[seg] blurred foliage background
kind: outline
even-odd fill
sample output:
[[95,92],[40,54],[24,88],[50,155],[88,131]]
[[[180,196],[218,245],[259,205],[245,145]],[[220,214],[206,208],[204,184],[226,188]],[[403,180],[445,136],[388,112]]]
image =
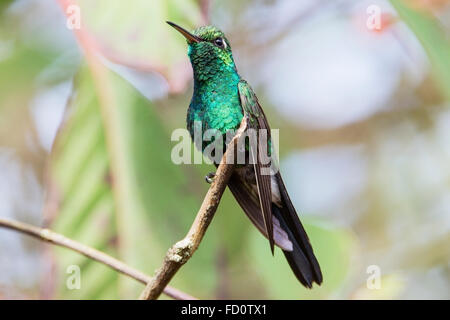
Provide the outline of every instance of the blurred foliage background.
[[[208,23],[218,25],[228,35],[241,76],[252,84],[274,129],[280,128],[281,169],[291,196],[303,220],[324,272],[324,284],[309,291],[298,284],[279,250],[272,258],[267,242],[249,222],[228,191],[199,250],[170,284],[199,298],[338,299],[449,299],[450,291],[450,1],[444,0],[338,0],[254,0],[250,1],[166,0],[95,0],[1,0],[0,5],[0,216],[50,227],[67,236],[104,251],[151,275],[160,264],[167,249],[187,232],[208,187],[203,178],[211,166],[176,165],[171,162],[171,131],[185,126],[185,116],[192,92],[192,75],[183,38],[164,23],[168,19],[188,28]],[[49,246],[13,232],[0,230],[0,298],[136,299],[143,286],[77,254]],[[65,9],[73,3],[81,6],[81,30],[68,30]],[[66,288],[67,269],[71,264],[81,267],[81,289],[72,291]],[[381,289],[367,289],[368,266],[375,265],[381,269]],[[373,30],[366,26],[372,4],[381,8],[381,26]]]

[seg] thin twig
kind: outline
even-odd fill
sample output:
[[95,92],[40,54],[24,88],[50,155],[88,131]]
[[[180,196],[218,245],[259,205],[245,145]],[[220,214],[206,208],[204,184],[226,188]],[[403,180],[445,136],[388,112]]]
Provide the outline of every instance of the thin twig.
[[205,25],[210,24],[210,9],[212,5],[212,0],[200,0],[198,1],[202,17],[202,24]]
[[198,247],[216,211],[220,201],[234,168],[234,160],[235,150],[237,143],[247,126],[247,119],[244,117],[241,123],[240,127],[223,156],[221,162],[216,171],[214,180],[206,195],[194,221],[188,233],[184,238],[173,245],[167,252],[162,265],[156,272],[155,276],[147,285],[140,297],[141,300],[152,300],[157,299],[176,273],[192,256]]
[[[91,259],[104,264],[115,270],[136,280],[144,284],[148,283],[153,280],[151,277],[106,254],[93,248],[77,242],[53,231],[24,223],[12,220],[0,218],[0,227],[3,227],[23,233],[52,244],[67,248],[79,253]],[[170,297],[179,300],[194,300],[197,299],[177,289],[167,286],[163,292]]]

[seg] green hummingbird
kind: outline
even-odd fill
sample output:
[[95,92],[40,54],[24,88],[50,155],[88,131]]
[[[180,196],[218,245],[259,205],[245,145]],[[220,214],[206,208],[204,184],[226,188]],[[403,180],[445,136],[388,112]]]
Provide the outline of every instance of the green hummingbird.
[[[265,129],[269,132],[269,157],[275,158],[270,142],[270,129],[267,120],[255,94],[249,84],[239,76],[234,60],[230,44],[223,32],[213,26],[205,26],[197,28],[192,33],[171,22],[166,22],[178,31],[187,39],[188,47],[188,55],[192,64],[194,79],[194,90],[187,114],[187,126],[193,140],[196,125],[200,124],[202,130],[214,129],[224,136],[229,132],[235,132],[239,127],[244,116],[248,119],[248,127],[256,130]],[[260,156],[253,153],[253,162],[248,161],[241,165],[236,167],[228,183],[228,187],[250,220],[263,235],[268,238],[273,255],[274,245],[281,248],[292,270],[299,281],[306,287],[311,288],[314,282],[320,285],[322,281],[322,273],[307,235],[300,221],[288,194],[281,176],[278,170],[271,170],[271,174],[263,174],[262,170],[269,165],[261,160]],[[203,140],[197,147],[203,152],[207,146]],[[215,161],[216,167],[219,162]]]

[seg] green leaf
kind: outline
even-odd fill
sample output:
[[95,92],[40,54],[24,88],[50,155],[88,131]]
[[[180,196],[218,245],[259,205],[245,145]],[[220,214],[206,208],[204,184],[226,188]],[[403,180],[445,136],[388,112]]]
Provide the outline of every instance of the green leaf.
[[131,6],[120,1],[100,0],[93,1],[89,0],[80,0],[79,4],[81,8],[82,27],[92,33],[98,41],[98,45],[106,56],[117,62],[147,70],[150,69],[158,72],[165,76],[172,88],[177,91],[183,88],[189,79],[185,73],[190,69],[186,56],[187,48],[185,39],[165,22],[168,20],[173,21],[189,29],[202,23],[202,17],[198,0],[135,0]]
[[[200,205],[200,198],[190,192],[182,167],[172,163],[170,135],[163,126],[152,105],[119,76],[106,69],[100,86],[87,68],[83,68],[77,77],[75,93],[69,109],[71,116],[61,131],[52,153],[52,192],[59,195],[60,202],[57,217],[53,225],[55,230],[84,243],[105,251],[150,274],[159,266],[167,249],[174,243],[182,238],[187,231]],[[117,297],[136,298],[143,287],[118,276],[102,275],[101,268],[91,266],[96,263],[67,250],[58,252],[58,260],[60,268],[60,295],[65,298]],[[173,283],[204,295],[209,294],[214,286],[212,261],[216,241],[213,233],[212,240],[203,245],[190,262],[192,269],[186,271]],[[96,276],[107,277],[111,283],[102,285],[102,279],[98,279],[99,284],[90,283],[79,290],[65,290],[65,269],[72,264],[80,266],[83,280],[96,282]],[[105,106],[104,101],[112,102]],[[105,93],[110,95],[105,100]],[[102,291],[108,289],[109,293]]]
[[402,19],[414,33],[423,46],[432,64],[434,76],[444,95],[447,101],[450,101],[450,40],[443,27],[431,14],[427,14],[413,9],[406,4],[405,1],[399,0],[391,0],[392,4]]
[[250,241],[251,262],[258,275],[260,280],[268,290],[259,298],[280,299],[325,299],[330,297],[337,290],[341,287],[350,271],[351,267],[350,263],[355,251],[356,238],[347,230],[324,225],[316,221],[309,221],[306,219],[301,220],[306,221],[305,228],[312,244],[323,273],[323,282],[321,286],[314,285],[313,290],[307,289],[302,286],[295,277],[290,268],[281,250],[276,250],[273,258],[267,247],[266,240],[256,232],[253,232]]

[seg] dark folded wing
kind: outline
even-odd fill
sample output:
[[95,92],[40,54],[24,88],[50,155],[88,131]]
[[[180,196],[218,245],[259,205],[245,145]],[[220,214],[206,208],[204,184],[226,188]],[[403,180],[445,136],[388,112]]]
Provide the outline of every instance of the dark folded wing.
[[272,206],[271,175],[269,173],[270,167],[270,163],[265,163],[262,158],[263,150],[268,150],[267,143],[269,141],[262,141],[267,145],[263,146],[259,144],[259,129],[265,129],[266,131],[268,140],[270,137],[270,129],[262,109],[260,106],[257,98],[253,91],[246,81],[241,80],[238,85],[241,105],[244,115],[248,117],[248,129],[253,129],[256,134],[257,140],[254,146],[250,137],[250,144],[249,142],[250,152],[250,158],[251,162],[254,166],[256,180],[258,192],[259,201],[262,213],[265,229],[269,240],[272,253],[273,253],[274,249]]
[[[264,219],[261,213],[259,200],[249,186],[234,172],[228,183],[228,187],[250,220],[263,235],[268,238]],[[275,217],[273,217],[273,235],[275,244],[282,249],[286,251],[293,251],[293,244],[289,239],[288,234],[281,228],[279,220]]]

